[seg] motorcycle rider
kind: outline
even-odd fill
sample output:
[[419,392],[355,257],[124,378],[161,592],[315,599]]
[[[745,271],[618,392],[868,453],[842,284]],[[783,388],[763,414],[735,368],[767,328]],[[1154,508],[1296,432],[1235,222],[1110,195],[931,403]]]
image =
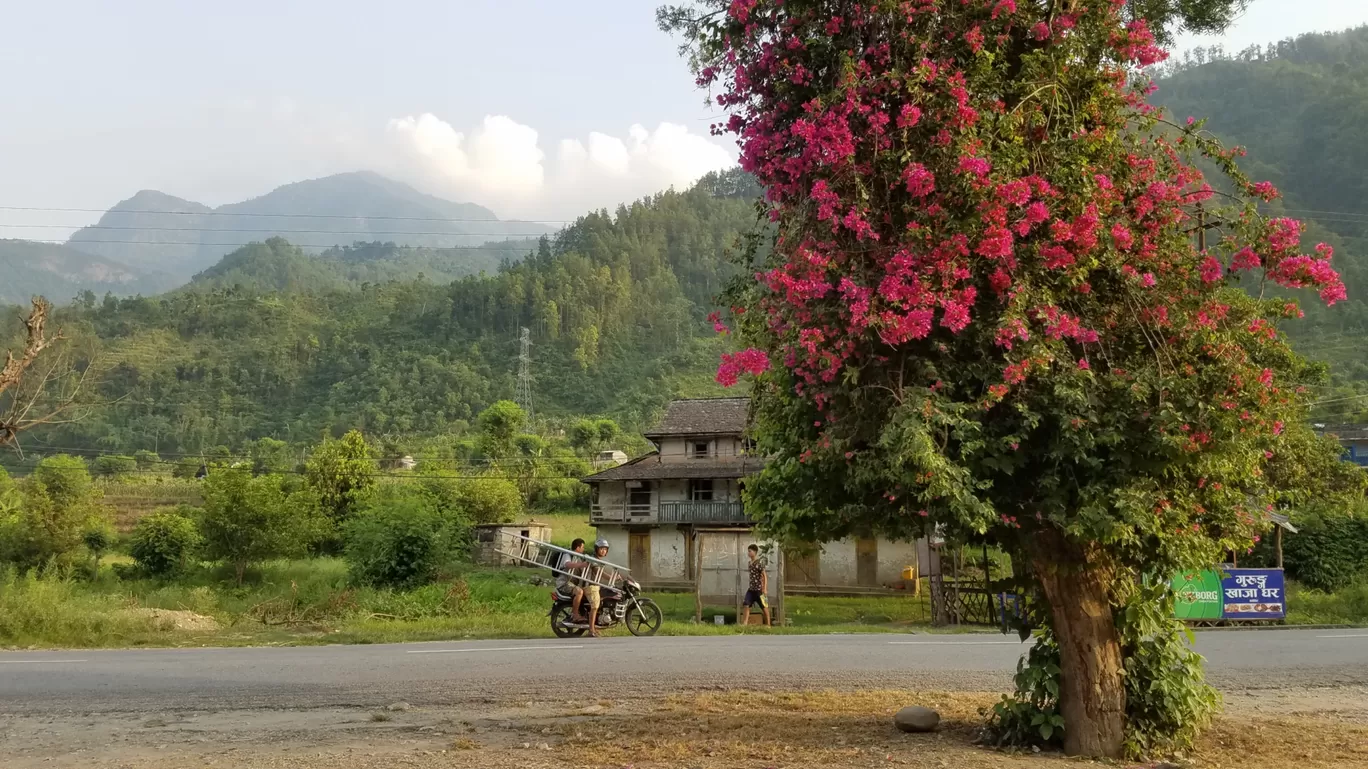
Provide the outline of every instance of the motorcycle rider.
[[[600,589],[599,585],[586,582],[581,592],[577,593],[572,605],[572,612],[577,621],[582,621],[581,607],[583,599],[588,598],[590,610],[588,620],[590,637],[599,637],[596,622],[598,613],[601,603]],[[609,544],[606,539],[600,538],[595,541],[594,557],[599,560],[605,560],[609,551]],[[576,562],[576,564],[581,564],[587,569],[591,564],[584,562]]]
[[[583,589],[572,575],[578,569],[572,568],[577,565],[587,565],[585,561],[581,561],[568,554],[564,554],[557,565],[557,574],[556,584],[557,592],[563,595],[569,595],[574,599],[576,607],[582,597]],[[575,538],[571,545],[571,550],[577,554],[584,554],[585,541],[581,538]],[[573,619],[578,622],[584,621],[577,610]]]

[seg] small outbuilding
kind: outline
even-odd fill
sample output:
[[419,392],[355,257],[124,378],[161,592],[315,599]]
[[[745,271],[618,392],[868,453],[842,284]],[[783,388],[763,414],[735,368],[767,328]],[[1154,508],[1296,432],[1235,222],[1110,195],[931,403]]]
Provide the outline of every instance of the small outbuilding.
[[520,565],[516,560],[498,552],[501,543],[511,541],[515,535],[541,542],[551,542],[552,528],[549,524],[533,521],[523,523],[482,524],[474,527],[475,537],[473,560],[478,565],[501,567]]

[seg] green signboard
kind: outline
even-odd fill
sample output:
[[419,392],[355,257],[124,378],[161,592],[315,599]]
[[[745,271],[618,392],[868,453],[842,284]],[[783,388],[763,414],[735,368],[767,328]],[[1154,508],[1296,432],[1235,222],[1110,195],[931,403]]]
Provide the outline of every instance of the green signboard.
[[1220,620],[1224,614],[1224,605],[1221,576],[1215,571],[1204,571],[1177,575],[1173,578],[1172,586],[1176,595],[1175,615],[1177,619],[1187,621]]

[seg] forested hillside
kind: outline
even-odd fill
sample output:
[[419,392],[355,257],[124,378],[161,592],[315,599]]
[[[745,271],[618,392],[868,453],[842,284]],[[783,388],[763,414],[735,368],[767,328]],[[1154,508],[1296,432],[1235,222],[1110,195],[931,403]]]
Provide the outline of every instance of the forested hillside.
[[40,294],[59,302],[68,301],[83,291],[112,292],[117,294],[158,293],[174,286],[177,282],[168,275],[147,272],[81,252],[65,245],[0,238],[0,304],[25,304],[33,294]]
[[[1307,319],[1287,327],[1304,353],[1329,362],[1340,390],[1325,394],[1326,401],[1368,386],[1368,361],[1360,354],[1368,331],[1368,27],[1338,33],[1306,35],[1231,54],[1216,47],[1190,54],[1163,72],[1153,100],[1165,106],[1180,122],[1190,116],[1208,119],[1206,127],[1229,145],[1243,145],[1249,153],[1241,163],[1255,178],[1271,180],[1285,195],[1271,209],[1308,222],[1308,241],[1324,240],[1336,247],[1335,262],[1348,287],[1349,299],[1330,308],[1306,302]],[[1364,418],[1365,401],[1339,401],[1317,411],[1317,416],[1332,421]]]
[[[444,285],[417,278],[351,285],[336,271],[278,239],[241,250],[186,288],[159,297],[97,300],[92,296],[62,311],[59,319],[71,334],[98,349],[96,364],[107,371],[101,392],[110,402],[89,419],[33,434],[34,445],[191,453],[265,436],[301,443],[356,427],[376,436],[428,435],[460,429],[491,402],[514,396],[520,327],[532,330],[535,407],[540,415],[605,414],[637,428],[672,396],[713,392],[712,374],[721,344],[705,318],[730,271],[724,254],[754,221],[753,187],[736,174],[709,177],[687,192],[666,192],[618,209],[587,215],[497,274],[467,277]],[[355,250],[335,252],[333,261],[360,260]]]

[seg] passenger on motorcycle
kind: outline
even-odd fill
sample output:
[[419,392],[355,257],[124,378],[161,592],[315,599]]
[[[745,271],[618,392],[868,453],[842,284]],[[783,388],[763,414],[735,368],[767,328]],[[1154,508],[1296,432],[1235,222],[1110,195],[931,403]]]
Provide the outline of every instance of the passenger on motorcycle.
[[[600,585],[586,583],[580,593],[576,595],[572,607],[573,614],[580,622],[582,601],[588,597],[590,610],[588,620],[590,637],[599,637],[596,621],[601,602]],[[594,557],[600,560],[606,559],[609,551],[609,544],[607,540],[600,538],[595,543]]]

